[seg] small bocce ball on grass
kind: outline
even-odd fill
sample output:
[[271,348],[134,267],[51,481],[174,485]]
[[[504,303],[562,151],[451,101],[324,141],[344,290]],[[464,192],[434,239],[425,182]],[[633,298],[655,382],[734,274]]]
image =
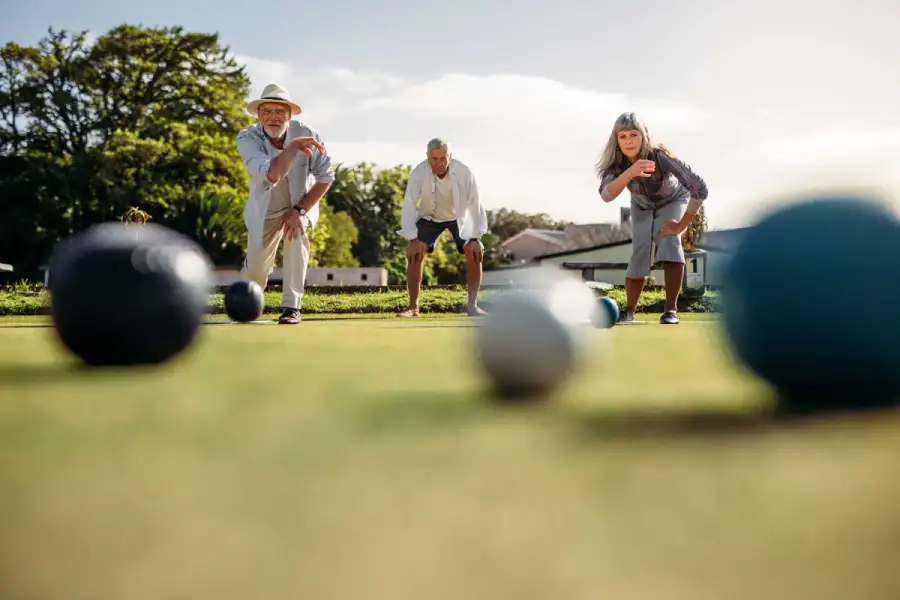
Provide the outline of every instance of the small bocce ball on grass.
[[246,280],[238,280],[231,284],[227,289],[224,296],[224,304],[226,313],[231,320],[241,323],[246,323],[254,321],[262,315],[264,308],[264,295],[261,287],[257,282]]
[[585,331],[597,323],[598,304],[594,295],[581,280],[571,276],[548,270],[525,282],[523,289],[503,293],[493,300],[491,310],[476,329],[477,358],[498,397],[511,400],[535,399],[551,393],[576,371],[585,353]]
[[[870,198],[838,196],[815,198],[780,209],[750,229],[729,262],[723,283],[724,331],[738,359],[778,391],[784,412],[808,412],[870,408],[896,405],[900,396],[900,311],[894,303],[900,296],[900,280],[897,261],[900,256],[900,221],[883,205]],[[883,299],[889,300],[883,311],[876,305]]]
[[611,328],[617,323],[619,316],[619,308],[617,303],[611,298],[607,296],[602,296],[597,299],[599,305],[596,317],[596,326],[603,328]]
[[213,280],[211,262],[200,246],[182,234],[155,224],[126,225],[119,223],[103,223],[70,237],[59,245],[51,262],[52,279],[50,285],[52,319],[60,341],[88,366],[153,364],[164,362],[185,350],[195,338],[205,316]]

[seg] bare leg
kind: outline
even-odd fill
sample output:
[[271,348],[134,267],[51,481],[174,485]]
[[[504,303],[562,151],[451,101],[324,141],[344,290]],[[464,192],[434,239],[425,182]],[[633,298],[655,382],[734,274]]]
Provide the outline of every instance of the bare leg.
[[625,287],[626,289],[626,313],[633,315],[635,313],[645,282],[645,278],[627,278]]
[[483,252],[480,244],[473,242],[466,245],[464,249],[466,259],[468,299],[467,310],[469,316],[478,316],[487,314],[477,306],[477,297],[481,285],[483,273]]
[[420,292],[423,277],[424,259],[421,255],[408,261],[407,273],[408,283],[409,305],[410,308],[418,309],[418,299]]
[[677,311],[677,301],[679,297],[684,276],[685,264],[676,262],[666,262],[664,265],[664,272],[666,299],[665,311]]
[[424,260],[426,245],[422,242],[416,239],[411,241],[407,250],[407,283],[409,299],[409,308],[401,313],[397,316],[408,317],[417,316],[419,313],[419,307],[418,302],[423,276]]

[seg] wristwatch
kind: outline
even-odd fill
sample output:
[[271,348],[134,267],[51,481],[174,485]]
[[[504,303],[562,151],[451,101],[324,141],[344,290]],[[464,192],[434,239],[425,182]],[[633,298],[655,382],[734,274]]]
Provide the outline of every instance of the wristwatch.
[[305,208],[297,206],[294,206],[293,209],[297,211],[298,211],[299,215],[302,217],[307,215],[307,212]]

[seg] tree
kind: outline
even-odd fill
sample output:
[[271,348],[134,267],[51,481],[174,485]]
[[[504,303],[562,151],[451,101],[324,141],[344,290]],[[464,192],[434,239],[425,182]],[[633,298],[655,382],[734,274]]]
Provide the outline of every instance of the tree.
[[16,155],[25,148],[24,120],[27,115],[27,104],[32,70],[39,57],[37,49],[23,47],[11,42],[0,48],[0,155]]
[[[325,250],[330,242],[332,235],[331,224],[328,219],[324,219],[320,216],[318,222],[312,230],[307,232],[310,243],[310,257],[308,265],[312,267],[324,266],[322,259]],[[282,258],[281,250],[279,250],[278,260],[281,265]]]
[[3,50],[11,58],[12,70],[5,66],[6,80],[18,73],[20,96],[24,101],[21,116],[27,120],[26,138],[30,147],[57,155],[74,155],[91,147],[102,146],[119,130],[138,132],[144,137],[163,138],[170,122],[182,123],[198,134],[221,134],[232,136],[251,119],[241,108],[249,86],[249,78],[218,40],[217,34],[187,33],[181,28],[143,28],[122,24],[88,45],[86,32],[50,31],[36,48],[24,49],[9,43]]
[[498,237],[501,242],[506,240],[528,228],[559,230],[564,230],[568,222],[558,221],[553,219],[544,213],[531,214],[523,213],[505,208],[500,209],[487,211],[489,231]]
[[[228,207],[246,196],[248,182],[234,140],[238,130],[253,121],[242,108],[250,80],[214,34],[184,32],[182,28],[142,28],[122,24],[89,44],[86,34],[51,30],[33,49],[8,42],[0,51],[0,146],[4,153],[0,167],[0,212],[0,249],[32,276],[61,238],[102,221],[116,220],[131,206],[146,211],[155,222],[166,223],[210,246],[214,263],[235,255],[234,231],[243,218],[237,211],[218,207],[218,196]],[[215,215],[215,225],[197,228],[198,215]]]
[[696,244],[700,238],[707,230],[708,226],[708,222],[706,218],[704,209],[705,207],[701,206],[700,210],[683,235],[682,239],[683,247],[685,252],[692,252],[696,251]]
[[237,265],[242,264],[246,246],[247,233],[243,221],[243,197],[231,190],[225,189],[220,190],[206,189],[185,194],[185,201],[171,207],[160,223],[187,235],[197,242],[210,257],[217,257],[217,263],[223,265]]
[[335,212],[323,199],[321,210],[320,221],[327,221],[330,232],[330,237],[318,256],[318,265],[332,267],[359,267],[359,262],[353,253],[353,246],[358,240],[359,232],[350,215],[346,212]]
[[351,167],[336,165],[335,170],[336,180],[326,195],[327,202],[334,212],[348,214],[358,231],[358,237],[352,248],[352,252],[362,267],[382,267],[388,270],[390,284],[396,284],[405,281],[406,260],[405,255],[407,240],[397,232],[401,227],[401,217],[403,197],[410,169],[407,165],[376,171],[372,164],[361,163]]

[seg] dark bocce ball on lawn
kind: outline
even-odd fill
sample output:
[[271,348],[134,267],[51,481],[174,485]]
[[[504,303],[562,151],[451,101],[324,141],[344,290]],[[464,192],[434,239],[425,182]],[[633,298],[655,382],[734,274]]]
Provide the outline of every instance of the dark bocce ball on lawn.
[[226,313],[231,320],[243,323],[254,321],[262,315],[264,307],[264,295],[261,286],[254,281],[244,280],[238,280],[230,285],[227,289],[224,298],[224,304]]
[[[858,409],[895,405],[900,397],[900,312],[893,303],[900,295],[897,260],[900,255],[900,221],[885,206],[868,197],[818,197],[780,209],[750,229],[729,263],[723,287],[725,332],[738,359],[779,391],[783,409],[792,412]],[[880,310],[877,299],[889,299],[889,304]]]
[[155,224],[135,224],[104,223],[68,238],[59,245],[51,262],[50,294],[52,315],[58,336],[67,348],[89,365],[131,365],[161,363],[184,351],[195,338],[205,316],[212,284],[212,269],[208,256],[196,243],[179,233]]

